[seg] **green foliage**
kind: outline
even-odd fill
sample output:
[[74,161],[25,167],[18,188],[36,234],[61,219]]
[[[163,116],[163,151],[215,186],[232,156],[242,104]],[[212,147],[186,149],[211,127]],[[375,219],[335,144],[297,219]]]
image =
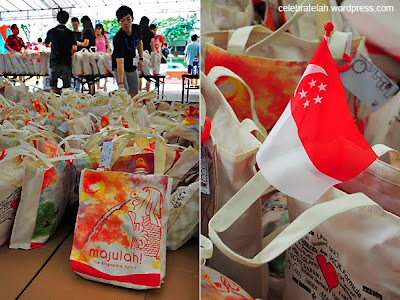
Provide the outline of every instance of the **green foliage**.
[[115,35],[120,29],[120,25],[119,25],[117,20],[115,19],[113,20],[104,20],[101,22],[103,25],[105,31],[109,32],[109,36],[108,37],[111,44],[113,40],[113,38]]
[[45,202],[44,204],[40,204],[38,208],[38,210],[35,229],[34,228],[33,238],[41,237],[44,236],[48,236],[54,231],[55,225],[55,221],[57,213],[54,203],[50,202]]
[[191,35],[194,30],[198,30],[199,20],[196,12],[194,14],[185,19],[181,17],[173,18],[169,18],[161,20],[154,20],[152,23],[156,24],[157,28],[157,33],[162,35],[166,41],[170,43],[177,41],[188,41]]
[[29,42],[30,38],[30,28],[29,30],[30,24],[27,25],[21,24],[21,28],[25,34]]

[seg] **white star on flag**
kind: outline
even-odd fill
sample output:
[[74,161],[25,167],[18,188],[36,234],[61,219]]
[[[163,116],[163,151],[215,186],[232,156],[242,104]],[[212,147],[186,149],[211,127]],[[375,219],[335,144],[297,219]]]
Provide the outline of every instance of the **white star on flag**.
[[304,91],[304,90],[303,88],[301,92],[299,92],[299,93],[301,97],[300,99],[305,98],[303,97],[307,97],[306,96],[308,92],[309,91]]
[[317,103],[321,103],[321,101],[323,98],[324,97],[320,97],[318,94],[316,98],[312,98],[315,100],[315,105]]
[[309,106],[310,101],[308,100],[306,100],[303,104],[303,105],[305,109],[308,105]]
[[310,86],[311,89],[313,87],[316,86],[316,80],[313,80],[312,78],[311,82],[308,83]]
[[[355,124],[347,102],[344,88],[336,65],[329,51],[327,42],[324,38],[300,79],[294,95],[290,100],[281,116],[272,129],[257,153],[256,159],[259,168],[268,183],[283,193],[306,203],[315,203],[328,189],[337,184],[353,178],[362,172],[376,160],[377,156],[362,135]],[[303,89],[308,92],[306,98],[302,99],[299,93]],[[256,184],[261,184],[257,180]]]
[[325,85],[321,82],[321,83],[318,87],[320,92],[321,91],[323,90],[326,91],[325,88],[327,85],[326,83]]

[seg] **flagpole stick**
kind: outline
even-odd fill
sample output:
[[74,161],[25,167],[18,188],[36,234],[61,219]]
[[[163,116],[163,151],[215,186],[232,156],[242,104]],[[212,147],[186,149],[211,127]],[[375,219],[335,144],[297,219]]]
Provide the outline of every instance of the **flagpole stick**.
[[329,45],[329,39],[334,28],[334,26],[332,22],[327,22],[326,24],[325,22],[324,28],[326,32],[325,37],[326,40]]

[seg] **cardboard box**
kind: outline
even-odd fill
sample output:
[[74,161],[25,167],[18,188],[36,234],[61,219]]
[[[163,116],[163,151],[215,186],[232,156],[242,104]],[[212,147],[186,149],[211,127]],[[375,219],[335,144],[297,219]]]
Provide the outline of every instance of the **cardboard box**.
[[198,239],[192,239],[177,251],[167,251],[167,266],[165,280],[160,289],[145,290],[141,291],[123,288],[87,280],[76,274],[70,267],[69,258],[73,240],[72,225],[67,225],[62,228],[42,247],[31,250],[21,250],[9,249],[7,244],[0,247],[0,299],[14,299],[19,295],[21,300],[49,299],[66,300],[114,299],[123,300],[155,300],[159,299],[168,300],[186,300],[199,299],[199,271],[198,248]]

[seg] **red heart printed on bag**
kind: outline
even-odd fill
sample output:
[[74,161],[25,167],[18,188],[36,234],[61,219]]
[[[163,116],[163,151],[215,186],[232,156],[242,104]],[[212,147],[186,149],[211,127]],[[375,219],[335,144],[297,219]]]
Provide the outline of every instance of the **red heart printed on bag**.
[[338,279],[337,274],[334,267],[331,263],[326,263],[326,258],[322,255],[317,255],[317,260],[323,275],[328,285],[329,291],[330,291],[337,286],[338,286]]

